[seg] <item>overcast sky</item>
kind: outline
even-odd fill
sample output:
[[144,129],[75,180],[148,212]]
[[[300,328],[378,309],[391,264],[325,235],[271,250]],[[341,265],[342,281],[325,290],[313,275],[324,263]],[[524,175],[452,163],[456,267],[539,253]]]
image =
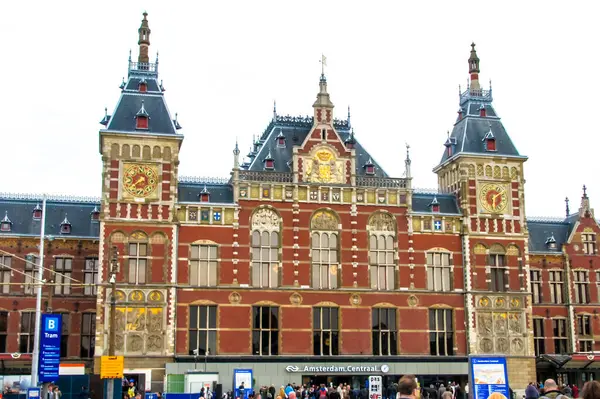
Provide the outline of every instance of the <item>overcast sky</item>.
[[600,182],[598,178],[598,124],[596,120],[600,90],[599,27],[600,3],[592,1],[505,1],[501,2],[415,1],[209,1],[103,1],[99,2],[79,1],[2,2],[0,6],[0,73],[4,95],[0,97],[2,169],[0,191],[66,193],[80,195],[100,195],[101,169],[98,132],[105,105],[111,113],[118,101],[121,78],[126,75],[129,48],[137,58],[137,32],[143,11],[147,9],[151,31],[151,59],[160,51],[159,77],[164,80],[168,106],[173,114],[178,111],[184,137],[179,169],[182,175],[229,177],[235,138],[239,138],[242,153],[247,154],[253,134],[262,133],[271,117],[274,98],[279,114],[310,115],[318,88],[321,52],[328,57],[327,79],[336,117],[345,118],[349,104],[357,137],[391,176],[402,176],[406,141],[411,145],[414,187],[436,188],[437,179],[431,170],[440,161],[447,130],[451,130],[458,107],[458,85],[467,85],[470,42],[476,42],[485,89],[492,78],[495,108],[521,154],[529,156],[525,169],[527,215],[564,216],[564,197],[570,196],[572,211],[579,207],[582,184],[588,185],[592,203],[600,209]]

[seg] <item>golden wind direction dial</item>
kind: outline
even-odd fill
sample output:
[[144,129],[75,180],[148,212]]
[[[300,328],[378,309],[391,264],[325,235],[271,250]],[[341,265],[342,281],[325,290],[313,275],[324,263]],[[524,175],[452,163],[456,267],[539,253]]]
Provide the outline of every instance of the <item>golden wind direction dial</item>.
[[131,164],[124,166],[123,181],[123,188],[125,192],[134,197],[139,198],[145,198],[151,196],[155,191],[158,185],[158,173],[155,166],[141,164]]
[[505,186],[500,184],[487,184],[482,186],[480,190],[480,203],[484,210],[493,213],[501,213],[505,211],[507,207],[508,203],[508,197],[507,190]]

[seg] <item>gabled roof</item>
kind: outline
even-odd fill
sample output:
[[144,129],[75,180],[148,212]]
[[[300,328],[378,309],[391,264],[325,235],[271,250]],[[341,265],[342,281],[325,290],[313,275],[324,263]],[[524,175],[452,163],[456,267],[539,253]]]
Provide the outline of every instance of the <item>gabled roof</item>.
[[[263,161],[267,156],[270,153],[274,161],[274,171],[281,172],[292,172],[292,164],[293,145],[300,146],[307,136],[312,131],[313,123],[313,117],[305,117],[277,116],[269,124],[259,139],[260,145],[256,153],[247,170],[258,171],[264,170],[264,166]],[[380,166],[354,136],[355,141],[356,167],[356,173],[359,177],[365,175],[365,170],[363,167],[370,158],[375,166],[375,177],[388,177],[387,173]],[[348,121],[342,120],[334,120],[334,127],[343,143],[349,138],[351,131]],[[285,147],[278,147],[276,138],[281,134],[285,137]]]
[[[70,197],[50,197],[46,204],[46,216],[45,235],[50,236],[61,236],[60,227],[68,213],[68,221],[71,225],[71,232],[67,237],[77,237],[95,239],[99,238],[99,221],[91,219],[94,208],[100,205],[99,199]],[[33,211],[42,201],[42,195],[0,194],[0,213],[3,214],[7,211],[10,216],[12,224],[10,232],[0,232],[0,235],[35,236],[40,237],[41,220],[33,219]]]

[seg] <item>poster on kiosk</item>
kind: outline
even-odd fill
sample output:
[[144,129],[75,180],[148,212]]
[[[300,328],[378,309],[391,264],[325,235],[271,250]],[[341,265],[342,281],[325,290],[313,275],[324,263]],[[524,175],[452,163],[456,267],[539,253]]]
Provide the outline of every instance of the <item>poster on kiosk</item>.
[[248,394],[252,392],[252,386],[253,376],[252,369],[233,369],[233,382],[235,397],[241,399],[248,399]]
[[370,399],[381,399],[382,397],[382,377],[380,376],[369,376],[368,380],[369,398]]
[[470,384],[470,391],[473,399],[510,399],[508,375],[507,371],[506,358],[502,357],[489,357],[469,356],[469,362]]

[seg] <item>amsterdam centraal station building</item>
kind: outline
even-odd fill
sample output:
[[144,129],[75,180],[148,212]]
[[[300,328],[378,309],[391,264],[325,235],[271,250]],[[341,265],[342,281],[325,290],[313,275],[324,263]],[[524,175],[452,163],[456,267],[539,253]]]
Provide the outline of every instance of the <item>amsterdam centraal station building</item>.
[[[34,279],[40,223],[45,219],[47,285],[44,289],[44,309],[63,313],[63,364],[83,364],[90,373],[100,373],[99,356],[108,353],[109,328],[116,328],[116,353],[125,355],[125,374],[143,389],[180,392],[188,370],[205,370],[227,390],[232,388],[234,369],[252,369],[255,388],[270,384],[339,382],[362,383],[368,375],[383,375],[388,382],[405,373],[415,373],[423,383],[440,380],[467,381],[468,354],[506,355],[510,382],[514,390],[524,389],[528,382],[557,375],[560,381],[574,383],[597,377],[600,358],[594,351],[600,351],[598,225],[584,187],[579,205],[559,219],[527,219],[524,210],[526,156],[519,153],[492,104],[492,90],[480,87],[478,57],[473,43],[468,61],[470,84],[460,95],[456,120],[448,137],[439,138],[440,162],[433,166],[439,182],[438,192],[424,192],[414,188],[408,151],[403,178],[389,176],[354,136],[349,116],[339,119],[323,73],[315,84],[316,97],[309,117],[281,116],[274,108],[272,118],[247,155],[231,142],[231,176],[224,178],[194,178],[178,176],[179,152],[184,140],[177,117],[169,113],[157,64],[149,59],[150,30],[145,13],[139,31],[139,58],[130,62],[114,112],[105,114],[99,130],[102,198],[51,198],[43,216],[39,195],[3,194],[0,203],[0,291],[0,360],[3,377],[29,373],[33,341]],[[117,304],[115,326],[109,324],[110,285],[108,281],[113,246],[118,249]]]

